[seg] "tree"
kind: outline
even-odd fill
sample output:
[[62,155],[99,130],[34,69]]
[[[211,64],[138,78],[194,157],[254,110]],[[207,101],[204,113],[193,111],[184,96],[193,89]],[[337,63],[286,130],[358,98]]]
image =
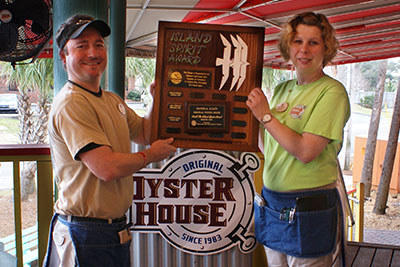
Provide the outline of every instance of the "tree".
[[155,76],[155,59],[138,58],[134,57],[127,57],[126,60],[126,77],[129,79],[135,79],[140,78],[140,79],[142,83],[142,87],[145,88],[151,84],[154,80]]
[[[21,144],[44,143],[47,135],[47,126],[48,116],[53,89],[53,59],[36,59],[34,63],[30,64],[26,64],[22,63],[15,66],[15,70],[8,64],[3,66],[2,71],[8,78],[8,83],[16,83],[20,94],[19,97],[19,102],[20,140]],[[37,110],[33,110],[31,103],[31,97],[36,91],[38,94]]]
[[388,70],[386,76],[385,92],[395,92],[397,87],[398,87],[399,80],[395,77],[399,74],[396,75],[396,74],[400,68],[400,63],[392,61],[389,61],[388,64]]
[[379,123],[380,119],[384,89],[385,79],[388,60],[379,61],[378,83],[376,88],[374,105],[371,116],[365,153],[364,163],[363,166],[361,178],[361,182],[365,184],[365,196],[369,197],[370,196],[373,167],[374,158],[376,147],[376,143]]
[[136,79],[140,72],[136,66],[136,62],[135,58],[131,57],[126,57],[125,60],[125,77],[126,75],[128,89],[134,88],[135,87]]
[[[50,103],[53,87],[53,59],[36,59],[34,63],[30,64],[21,63],[12,68],[11,64],[4,64],[2,70],[2,74],[7,76],[9,83],[17,83],[19,92],[18,101],[18,108],[19,112],[18,116],[20,125],[19,138],[21,144],[34,144],[45,143],[47,138],[47,126]],[[36,164],[33,162],[23,162],[21,170],[21,191],[22,199],[26,199],[29,195],[35,191],[35,182]],[[39,97],[36,112],[32,109],[31,96],[33,92],[38,92]]]
[[289,71],[285,70],[275,69],[267,67],[263,67],[262,80],[262,88],[265,93],[270,97],[273,93],[274,88],[280,83],[284,81],[289,79],[290,74]]
[[[347,133],[346,138],[344,142],[345,146],[345,157],[343,169],[346,170],[350,170],[351,160],[351,146],[352,126],[352,116],[350,116],[349,120],[347,123]],[[352,86],[353,82],[352,80],[354,69],[354,64],[348,64],[347,69],[347,85],[346,85],[348,92],[349,98],[351,99]]]
[[400,126],[400,76],[399,81],[397,89],[396,97],[392,119],[389,135],[383,166],[376,199],[374,205],[373,212],[377,214],[385,214],[387,203],[390,184],[396,153],[399,134]]
[[31,88],[39,94],[37,105],[36,115],[33,119],[33,127],[31,136],[29,137],[30,143],[37,144],[41,144],[46,143],[47,133],[47,126],[51,100],[53,95],[53,88],[54,84],[53,73],[53,59],[37,59],[34,64],[30,64],[30,67],[29,67],[25,77],[27,80],[27,87]]
[[[378,76],[375,74],[379,72],[379,65],[374,61],[369,61],[356,64],[356,71],[359,73],[355,76],[357,77],[357,82],[356,86],[363,91],[373,91],[377,87],[378,81]],[[385,92],[395,92],[397,87],[397,81],[396,74],[400,68],[400,63],[392,61],[388,61],[385,84]]]
[[372,62],[368,61],[370,62],[363,62],[359,64],[358,64],[362,74],[365,80],[368,81],[368,87],[367,85],[365,89],[364,87],[364,91],[372,91],[378,87],[378,79],[379,79],[375,73],[379,73],[379,68],[380,70],[379,64],[374,63],[376,62]]
[[141,90],[138,90],[142,97],[142,101],[143,99],[146,105],[150,100],[150,93],[145,89],[154,81],[155,77],[155,69],[156,65],[155,63],[155,59],[140,58],[134,57],[126,57],[126,77],[128,80],[128,84],[130,87],[134,87],[137,79],[141,80]]
[[27,86],[28,79],[25,79],[25,71],[26,73],[30,65],[24,64],[15,65],[15,70],[11,64],[7,63],[2,65],[2,73],[7,79],[9,84],[16,84],[19,92],[18,99],[18,116],[20,128],[19,129],[19,138],[21,144],[29,144],[29,136],[31,135],[32,121],[33,114],[31,108],[31,102],[29,94],[30,91]]

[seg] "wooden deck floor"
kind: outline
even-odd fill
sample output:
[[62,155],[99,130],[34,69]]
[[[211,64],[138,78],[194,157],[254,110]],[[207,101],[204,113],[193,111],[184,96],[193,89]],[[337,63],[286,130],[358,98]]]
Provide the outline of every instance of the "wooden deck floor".
[[352,267],[400,267],[400,246],[391,246],[387,245],[366,243],[358,242],[348,242],[348,246],[346,250],[347,264]]

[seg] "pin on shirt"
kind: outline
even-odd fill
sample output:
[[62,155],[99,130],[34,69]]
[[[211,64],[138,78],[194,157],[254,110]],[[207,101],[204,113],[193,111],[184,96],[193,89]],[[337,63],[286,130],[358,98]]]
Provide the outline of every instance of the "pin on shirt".
[[119,103],[118,106],[118,108],[122,115],[126,115],[126,110],[123,104],[121,103]]
[[288,103],[287,102],[283,102],[276,105],[276,111],[278,112],[282,112],[286,111],[288,107]]
[[289,113],[292,118],[295,119],[300,119],[303,113],[304,113],[307,106],[300,104],[298,105],[297,105],[291,109]]

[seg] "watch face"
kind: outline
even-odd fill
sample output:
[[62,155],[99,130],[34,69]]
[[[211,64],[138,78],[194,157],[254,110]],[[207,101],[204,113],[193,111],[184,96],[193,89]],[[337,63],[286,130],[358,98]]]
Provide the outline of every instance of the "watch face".
[[269,122],[272,118],[271,114],[267,113],[269,114],[265,114],[262,119],[263,124],[264,123]]

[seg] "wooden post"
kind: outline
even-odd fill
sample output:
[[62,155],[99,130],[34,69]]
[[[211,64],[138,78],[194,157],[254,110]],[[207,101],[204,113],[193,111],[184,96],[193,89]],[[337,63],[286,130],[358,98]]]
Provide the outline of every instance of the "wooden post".
[[364,220],[364,193],[365,187],[364,183],[358,183],[357,186],[356,197],[359,201],[356,214],[356,226],[355,241],[358,242],[362,242],[363,240]]
[[[357,226],[353,225],[349,227],[349,221],[346,217],[345,223],[346,221],[346,229],[350,229],[348,231],[348,241],[353,241],[354,227],[356,227]],[[350,209],[353,214],[354,214],[354,206],[355,208],[354,200],[352,200],[350,202]],[[355,193],[353,189],[352,192],[350,194],[351,198],[354,199],[355,196],[354,195]]]
[[19,160],[15,160],[14,162],[13,160],[13,179],[14,191],[13,189],[14,197],[14,212],[15,232],[16,256],[18,260],[17,261],[17,267],[21,267],[23,266],[23,262],[22,237],[22,231],[21,212],[21,208],[20,173],[20,165],[19,167],[20,162]]
[[43,261],[46,254],[50,222],[53,215],[53,177],[52,166],[50,157],[41,156],[42,159],[39,162],[39,157],[38,155],[37,168],[37,209],[38,231],[38,236],[39,266],[42,266]]

